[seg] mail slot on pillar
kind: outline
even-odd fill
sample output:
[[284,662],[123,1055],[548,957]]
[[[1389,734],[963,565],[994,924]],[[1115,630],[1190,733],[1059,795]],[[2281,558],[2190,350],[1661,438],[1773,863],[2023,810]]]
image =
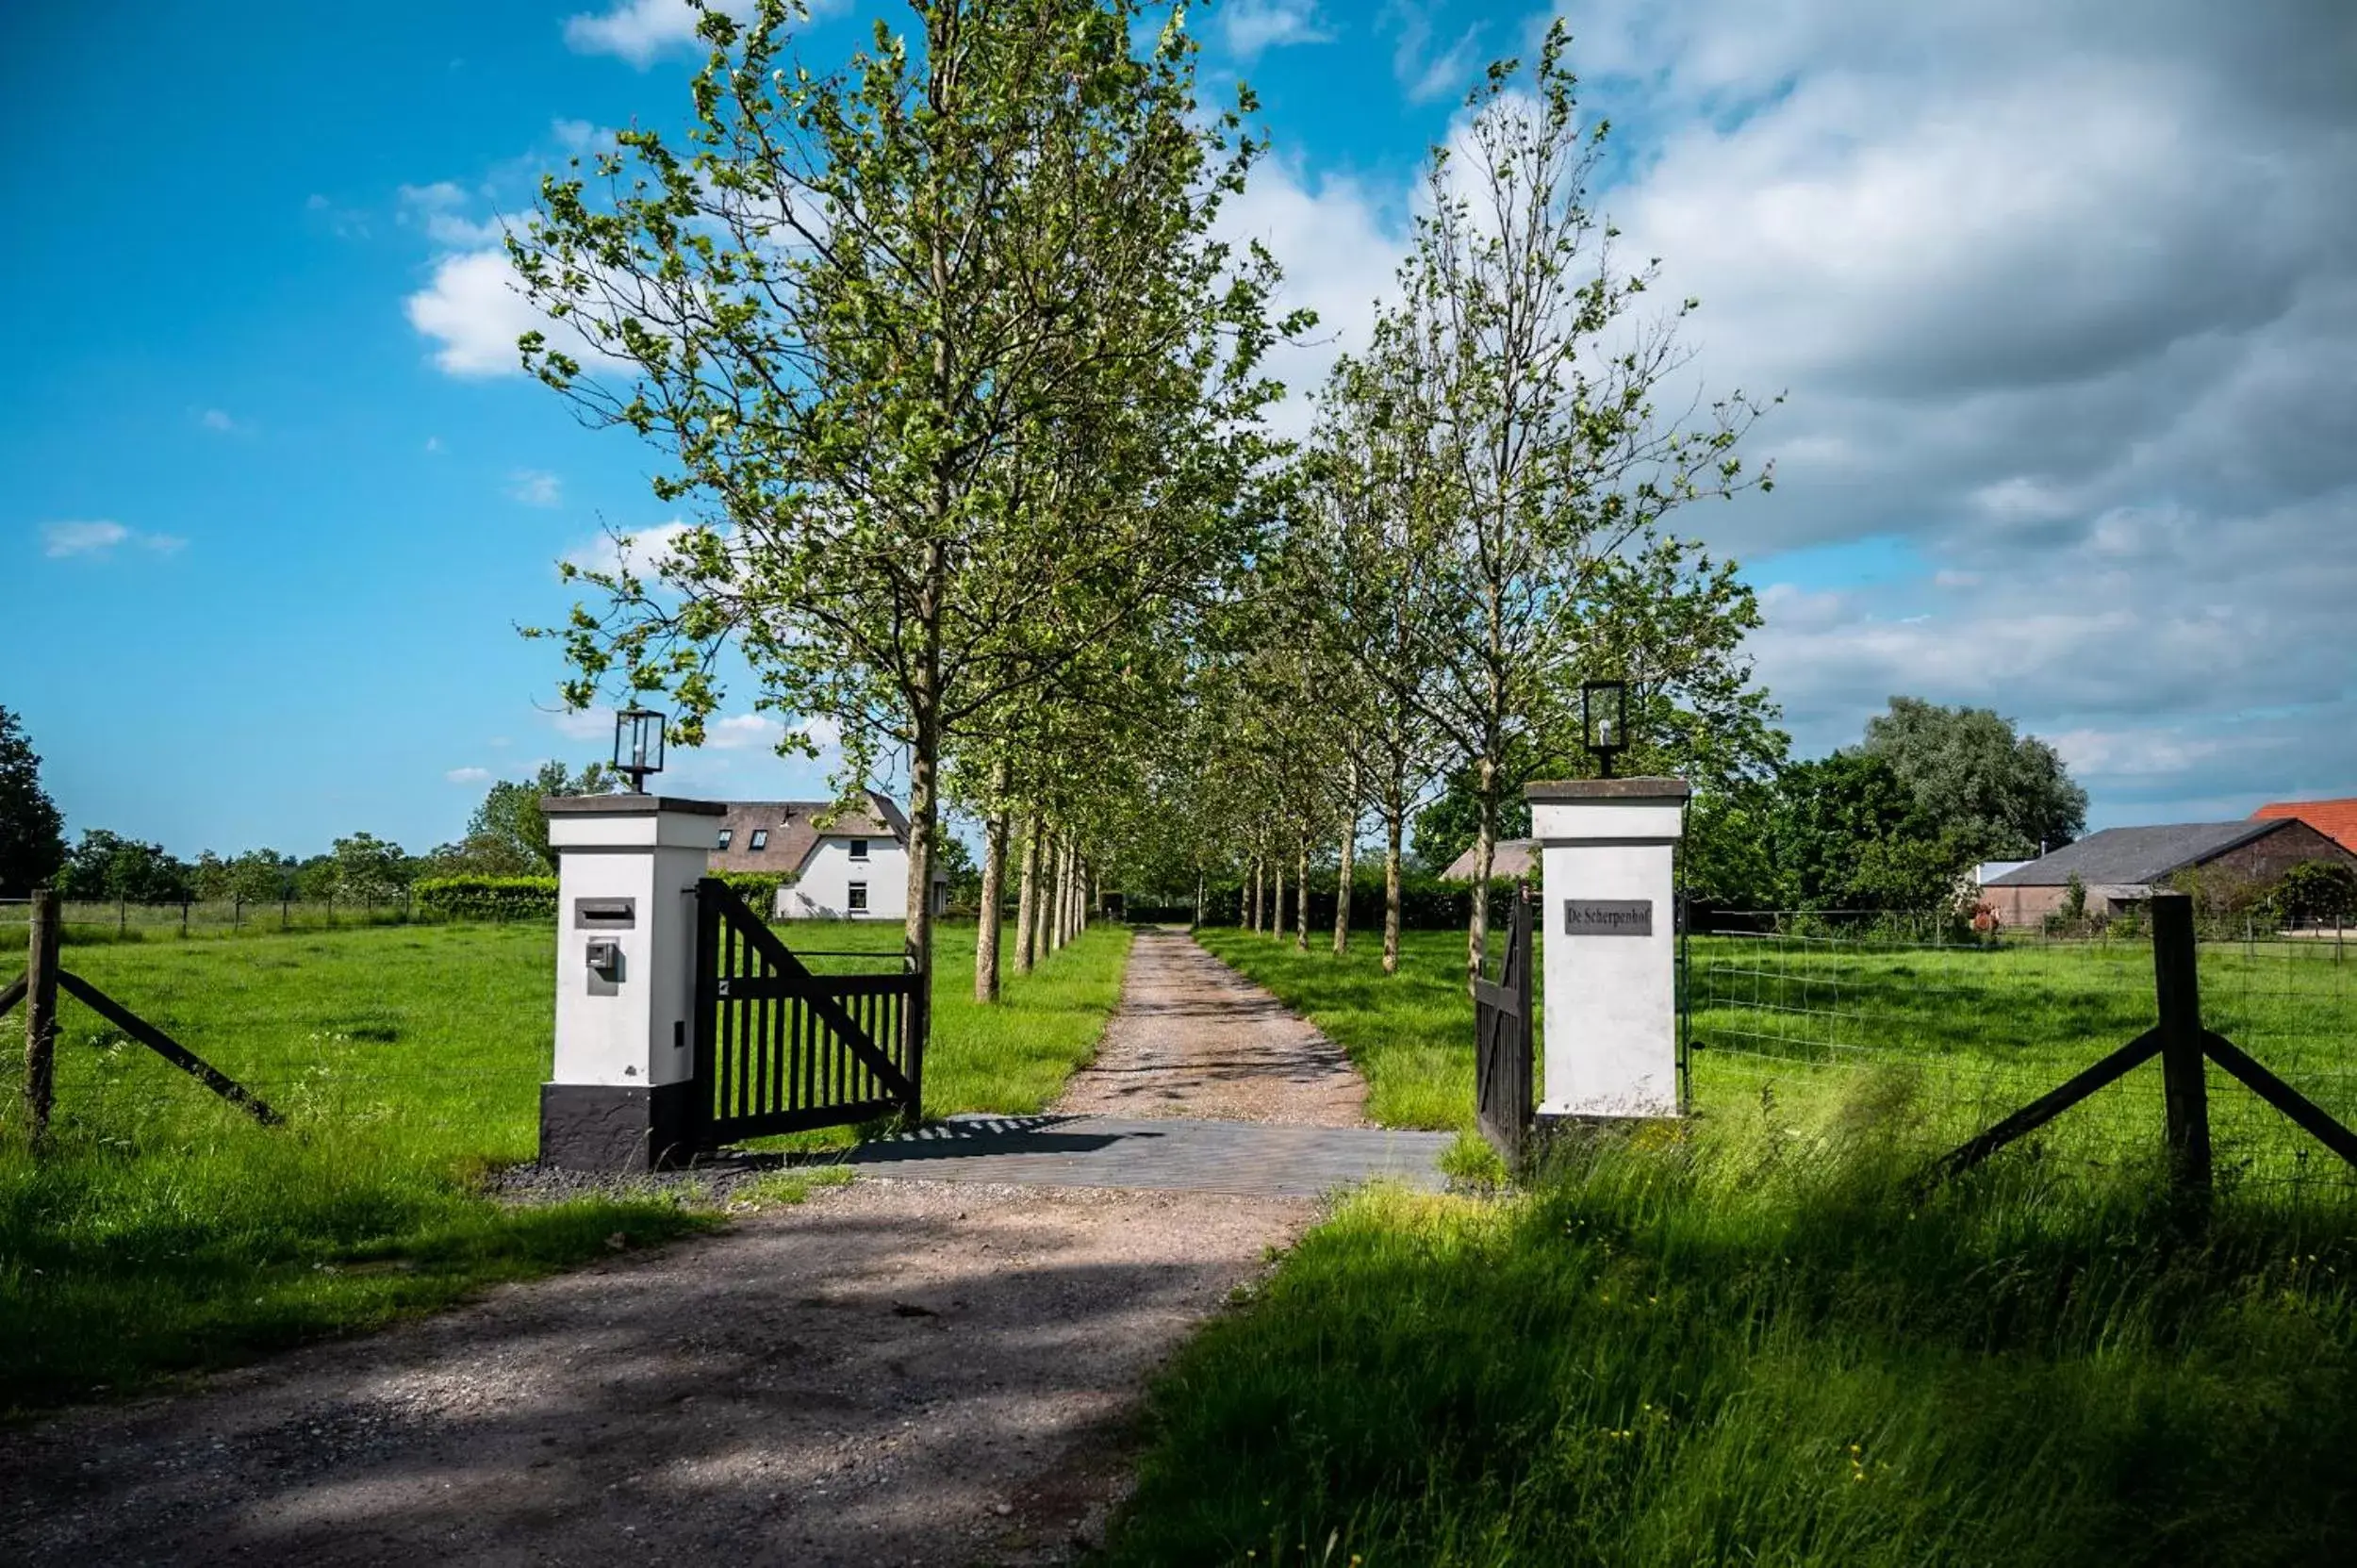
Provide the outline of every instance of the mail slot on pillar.
[[1689,788],[1684,781],[1661,777],[1530,783],[1533,833],[1540,844],[1543,899],[1543,1081],[1538,1112],[1541,1117],[1661,1117],[1680,1114],[1676,1007],[1675,861]]

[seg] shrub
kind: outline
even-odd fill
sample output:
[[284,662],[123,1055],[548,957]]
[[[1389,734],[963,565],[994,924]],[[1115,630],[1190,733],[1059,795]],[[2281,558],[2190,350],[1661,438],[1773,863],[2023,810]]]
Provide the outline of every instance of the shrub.
[[788,880],[780,873],[722,871],[716,874],[716,879],[730,886],[755,914],[766,919],[773,916],[778,893]]
[[557,912],[557,879],[552,876],[453,876],[419,879],[412,891],[420,907],[454,917],[495,920],[553,919]]

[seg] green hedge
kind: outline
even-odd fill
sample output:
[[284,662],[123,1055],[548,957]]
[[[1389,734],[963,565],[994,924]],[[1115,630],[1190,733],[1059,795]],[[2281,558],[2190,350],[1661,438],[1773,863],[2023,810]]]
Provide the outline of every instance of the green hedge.
[[454,876],[419,879],[411,887],[417,903],[423,908],[457,917],[497,920],[553,919],[557,911],[557,879],[552,876]]
[[[424,909],[453,917],[496,920],[554,918],[557,913],[557,878],[551,876],[453,876],[419,879],[412,886],[416,901]],[[776,895],[785,879],[775,873],[721,872],[717,879],[733,888],[757,914],[766,918],[774,909]]]
[[777,894],[786,880],[782,874],[735,871],[717,872],[717,878],[735,891],[756,915],[767,920],[774,913]]

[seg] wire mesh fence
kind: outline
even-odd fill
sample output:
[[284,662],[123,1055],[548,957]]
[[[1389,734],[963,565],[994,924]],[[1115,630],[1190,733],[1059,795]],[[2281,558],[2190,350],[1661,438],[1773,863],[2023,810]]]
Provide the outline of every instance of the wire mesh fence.
[[[445,924],[484,918],[479,915],[452,913],[417,900],[404,893],[373,899],[247,900],[236,899],[156,902],[127,900],[65,900],[60,909],[68,941],[86,943],[111,940],[134,941],[295,931],[335,930],[406,924]],[[31,900],[21,898],[0,899],[0,947],[22,942],[30,917]]]
[[[2038,1097],[2156,1023],[2153,949],[2147,935],[2115,929],[2065,938],[2009,933],[1959,939],[1946,925],[1908,925],[1879,917],[1768,913],[1712,918],[1692,933],[1688,959],[1689,1071],[1696,1108],[1706,1111],[1858,1094],[1871,1081],[1934,1136],[1960,1141]],[[2197,946],[2203,1020],[2346,1125],[2357,1126],[2357,952],[2334,932],[2264,933],[2251,926],[2238,937],[2214,937]],[[2210,1121],[2219,1186],[2357,1188],[2357,1173],[2213,1064],[2208,1070]],[[2134,1070],[2039,1132],[2031,1157],[2109,1168],[2157,1164],[2163,1149],[2163,1086],[2158,1064]]]

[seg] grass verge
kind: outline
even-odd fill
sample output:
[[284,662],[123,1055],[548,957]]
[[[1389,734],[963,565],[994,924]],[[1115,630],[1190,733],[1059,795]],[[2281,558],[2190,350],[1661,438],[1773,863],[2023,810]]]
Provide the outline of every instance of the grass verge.
[[2047,1161],[2019,1160],[1917,1205],[1901,1185],[1923,1153],[1914,1077],[1862,1075],[1808,1123],[1771,1105],[1687,1134],[1661,1129],[1570,1148],[1533,1194],[1503,1203],[1369,1191],[1305,1239],[1259,1295],[1190,1345],[1154,1389],[1140,1488],[1102,1558],[1107,1568],[1214,1564],[1828,1564],[2310,1563],[2351,1559],[2357,1540],[2349,1456],[2357,1443],[2357,1256],[2349,1204],[2225,1205],[2195,1234],[2153,1203],[2149,1170],[2093,1180]]
[[[482,1196],[479,1175],[536,1152],[537,1094],[550,1062],[554,936],[544,927],[410,926],[288,934],[282,938],[74,946],[66,965],[285,1111],[288,1126],[263,1130],[68,999],[62,1003],[53,1152],[37,1162],[27,1154],[14,1093],[0,1097],[0,1415],[11,1415],[236,1362],[264,1350],[442,1306],[487,1284],[548,1272],[619,1247],[661,1241],[715,1222],[658,1193],[519,1208]],[[928,1110],[1035,1111],[1090,1051],[1117,998],[1129,933],[1102,926],[1008,987],[996,1010],[971,1000],[971,926],[941,931]],[[897,950],[898,927],[845,926],[788,932],[806,947]]]

